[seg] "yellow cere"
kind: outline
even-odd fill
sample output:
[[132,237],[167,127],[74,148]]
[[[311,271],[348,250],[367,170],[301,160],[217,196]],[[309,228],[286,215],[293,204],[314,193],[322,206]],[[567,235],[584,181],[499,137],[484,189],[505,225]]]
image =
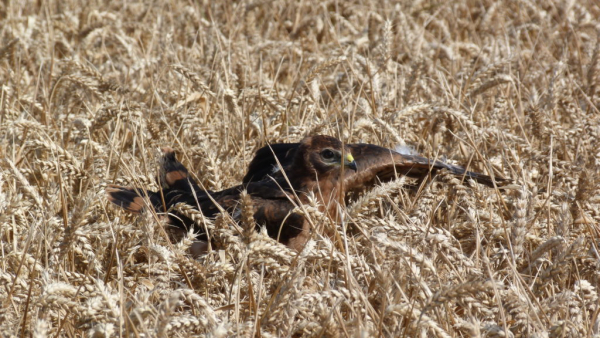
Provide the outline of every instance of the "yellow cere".
[[347,155],[347,161],[349,162],[353,162],[354,160],[353,156],[349,153]]

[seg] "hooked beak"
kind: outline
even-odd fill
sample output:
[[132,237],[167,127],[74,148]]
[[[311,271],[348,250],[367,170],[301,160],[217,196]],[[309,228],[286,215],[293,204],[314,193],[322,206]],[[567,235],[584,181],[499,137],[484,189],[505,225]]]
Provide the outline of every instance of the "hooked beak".
[[353,157],[349,152],[347,155],[346,153],[346,158],[344,162],[344,166],[356,172],[358,168],[357,169],[357,165]]

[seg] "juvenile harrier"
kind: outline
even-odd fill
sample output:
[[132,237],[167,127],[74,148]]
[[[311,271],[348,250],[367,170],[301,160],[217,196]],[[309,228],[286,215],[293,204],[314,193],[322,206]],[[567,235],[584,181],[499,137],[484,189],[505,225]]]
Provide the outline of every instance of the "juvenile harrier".
[[[303,215],[292,212],[297,205],[307,203],[309,193],[317,196],[323,212],[335,215],[338,209],[337,201],[348,192],[360,190],[373,186],[377,181],[388,181],[399,175],[422,177],[444,168],[456,175],[471,178],[483,184],[494,187],[494,182],[490,176],[467,171],[462,168],[416,156],[403,155],[392,150],[369,144],[356,144],[344,145],[337,139],[329,136],[320,135],[304,138],[300,143],[276,144],[259,149],[251,163],[242,185],[216,192],[201,189],[189,175],[187,169],[176,160],[173,150],[166,148],[163,153],[160,178],[165,188],[157,192],[111,185],[107,190],[110,201],[133,213],[139,213],[149,205],[157,212],[164,212],[177,203],[183,202],[200,209],[206,217],[215,217],[220,210],[214,203],[236,216],[241,192],[245,189],[252,199],[255,219],[260,226],[265,226],[270,236],[299,251],[310,237],[310,225]],[[192,222],[184,217],[176,215],[170,217],[172,224],[183,227],[191,226]],[[272,172],[278,160],[284,170]],[[497,184],[507,180],[496,177]]]

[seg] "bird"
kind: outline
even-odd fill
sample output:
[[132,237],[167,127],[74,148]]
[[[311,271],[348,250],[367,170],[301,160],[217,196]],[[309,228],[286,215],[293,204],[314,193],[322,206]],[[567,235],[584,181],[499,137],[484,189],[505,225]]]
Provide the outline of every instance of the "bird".
[[[244,190],[251,198],[254,211],[253,215],[257,224],[265,227],[269,236],[294,249],[300,250],[310,236],[310,225],[305,217],[293,211],[298,205],[307,203],[310,194],[318,193],[321,197],[320,204],[324,206],[333,206],[333,200],[339,191],[338,180],[342,168],[356,171],[356,164],[349,150],[345,149],[338,139],[327,136],[305,137],[295,151],[295,155],[291,162],[285,176],[282,172],[216,192],[202,189],[189,174],[188,170],[177,160],[173,150],[169,148],[163,148],[162,153],[159,180],[164,188],[160,191],[152,191],[138,188],[109,185],[106,190],[109,201],[132,213],[140,213],[148,208],[163,213],[176,203],[185,203],[197,208],[208,218],[214,218],[223,209],[235,216],[240,214],[237,210],[240,206],[240,196]],[[193,223],[183,215],[169,215],[170,222],[181,227],[186,227]]]
[[[298,206],[309,203],[315,196],[320,210],[337,221],[340,203],[348,193],[364,190],[374,186],[379,182],[389,181],[400,175],[422,178],[444,169],[455,175],[471,179],[490,187],[505,185],[509,180],[468,171],[463,168],[417,155],[406,155],[380,146],[369,144],[344,144],[337,138],[325,135],[307,136],[297,143],[275,143],[259,149],[251,161],[241,184],[216,192],[201,188],[189,174],[188,170],[177,160],[172,148],[163,148],[160,163],[159,180],[163,188],[159,191],[152,191],[140,188],[109,185],[106,190],[109,201],[132,213],[140,213],[148,208],[162,214],[178,203],[185,203],[201,211],[205,217],[214,218],[224,209],[239,221],[240,213],[240,201],[243,190],[250,196],[256,224],[265,228],[269,236],[300,252],[311,236],[312,225],[303,213],[298,211]],[[177,227],[186,228],[193,226],[193,221],[182,215],[169,214],[169,222]],[[206,235],[199,228],[201,240],[206,240]]]

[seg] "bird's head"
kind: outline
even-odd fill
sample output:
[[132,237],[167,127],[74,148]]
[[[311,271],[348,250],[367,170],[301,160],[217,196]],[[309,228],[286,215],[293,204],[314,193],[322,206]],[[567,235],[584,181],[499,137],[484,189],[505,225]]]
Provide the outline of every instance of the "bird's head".
[[323,135],[318,135],[304,138],[301,142],[294,159],[294,164],[298,169],[302,168],[304,170],[315,173],[320,177],[327,176],[339,172],[342,166],[348,169],[356,171],[357,167],[356,163],[349,149],[343,146],[342,142],[334,137]]

